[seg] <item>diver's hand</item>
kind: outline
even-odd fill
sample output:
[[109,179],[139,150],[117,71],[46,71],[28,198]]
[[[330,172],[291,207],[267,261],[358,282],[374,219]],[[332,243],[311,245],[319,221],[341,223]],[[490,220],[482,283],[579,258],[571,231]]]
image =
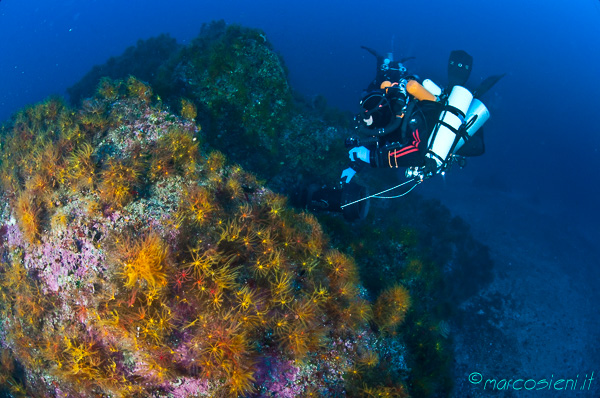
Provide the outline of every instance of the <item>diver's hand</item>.
[[356,173],[356,172],[353,168],[349,167],[345,169],[344,169],[341,175],[340,179],[342,183],[349,183],[350,181]]
[[362,160],[361,161],[366,163],[370,163],[370,151],[366,147],[362,146],[353,148],[349,151],[349,155],[350,161],[354,162],[358,160]]

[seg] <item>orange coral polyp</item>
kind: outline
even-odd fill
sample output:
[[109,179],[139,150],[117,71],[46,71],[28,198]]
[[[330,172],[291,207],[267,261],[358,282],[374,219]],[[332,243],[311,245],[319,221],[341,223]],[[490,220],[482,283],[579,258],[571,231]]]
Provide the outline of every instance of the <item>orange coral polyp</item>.
[[374,321],[383,329],[391,333],[395,331],[396,327],[402,323],[411,304],[410,294],[406,288],[399,284],[396,284],[383,291],[377,299],[373,309],[374,315]]
[[41,210],[35,202],[34,197],[28,192],[23,192],[17,199],[15,207],[16,209],[16,216],[25,238],[32,243],[37,241],[40,228],[40,216]]
[[154,288],[164,286],[167,280],[166,265],[168,254],[168,247],[156,233],[150,233],[140,241],[133,243],[127,240],[122,249],[126,254],[126,259],[123,264],[124,267],[123,272],[125,279],[124,285],[130,289],[140,284],[144,287]]

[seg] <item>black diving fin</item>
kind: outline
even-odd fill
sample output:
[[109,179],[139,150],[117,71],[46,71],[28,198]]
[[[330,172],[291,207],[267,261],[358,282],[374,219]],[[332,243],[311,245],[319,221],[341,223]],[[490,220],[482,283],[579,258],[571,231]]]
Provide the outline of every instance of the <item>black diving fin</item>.
[[498,75],[494,75],[487,78],[482,82],[481,83],[473,93],[475,98],[480,98],[491,88],[503,77],[507,74],[505,73]]
[[456,85],[464,85],[468,79],[471,73],[473,61],[473,58],[469,54],[462,50],[456,50],[451,52],[448,63],[448,84],[450,88]]

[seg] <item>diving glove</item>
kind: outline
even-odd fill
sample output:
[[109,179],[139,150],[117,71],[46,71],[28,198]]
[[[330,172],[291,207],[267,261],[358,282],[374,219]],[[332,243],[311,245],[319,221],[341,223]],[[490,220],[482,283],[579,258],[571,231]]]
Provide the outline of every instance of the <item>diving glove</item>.
[[353,168],[349,167],[345,169],[344,169],[341,175],[340,179],[342,183],[349,183],[356,173],[356,172]]
[[370,163],[370,150],[363,146],[353,148],[349,151],[349,155],[350,161],[354,162],[358,160],[362,160],[361,161],[366,163]]

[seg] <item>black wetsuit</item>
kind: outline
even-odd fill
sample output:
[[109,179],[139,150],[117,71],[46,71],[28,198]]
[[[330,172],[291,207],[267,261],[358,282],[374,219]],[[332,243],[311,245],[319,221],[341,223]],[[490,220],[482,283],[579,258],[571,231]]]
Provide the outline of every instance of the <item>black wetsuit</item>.
[[[394,105],[395,115],[388,125],[381,129],[373,130],[360,129],[364,132],[369,132],[373,138],[362,140],[370,151],[370,166],[375,167],[391,167],[391,168],[419,166],[425,165],[425,155],[427,151],[429,137],[438,120],[442,107],[440,103],[429,101],[414,101],[406,107],[407,115],[401,113],[402,103]],[[350,166],[357,172],[367,164],[361,161],[351,162]]]

